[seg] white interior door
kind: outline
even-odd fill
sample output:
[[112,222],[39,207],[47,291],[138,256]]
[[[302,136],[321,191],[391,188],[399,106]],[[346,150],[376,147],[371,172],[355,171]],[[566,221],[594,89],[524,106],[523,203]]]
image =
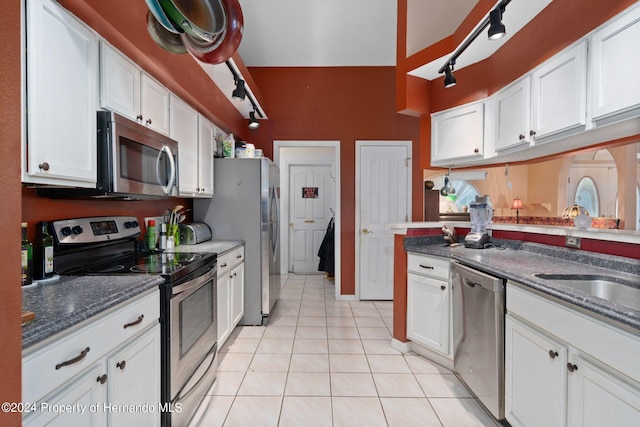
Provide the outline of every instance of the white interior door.
[[385,227],[385,223],[410,221],[411,142],[397,141],[387,142],[357,142],[357,166],[358,170],[357,189],[358,194],[356,206],[359,210],[358,219],[359,244],[358,249],[359,297],[364,300],[393,300],[393,232]]
[[290,197],[290,228],[289,239],[290,271],[296,273],[318,273],[319,258],[317,254],[326,232],[329,221],[332,216],[335,186],[331,175],[333,167],[326,165],[292,165],[289,170]]

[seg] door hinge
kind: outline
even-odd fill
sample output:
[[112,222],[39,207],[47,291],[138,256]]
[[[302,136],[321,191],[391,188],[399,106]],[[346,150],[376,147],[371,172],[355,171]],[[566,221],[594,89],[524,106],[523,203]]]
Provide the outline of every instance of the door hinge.
[[405,163],[408,168],[410,162],[412,159],[413,158],[410,157],[406,158]]

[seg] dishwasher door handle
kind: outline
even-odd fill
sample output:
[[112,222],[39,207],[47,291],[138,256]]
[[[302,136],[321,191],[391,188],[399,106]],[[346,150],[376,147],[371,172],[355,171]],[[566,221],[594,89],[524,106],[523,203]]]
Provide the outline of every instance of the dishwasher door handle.
[[480,287],[482,287],[482,285],[478,283],[473,282],[466,278],[462,278],[462,283],[468,287],[473,288],[477,286]]

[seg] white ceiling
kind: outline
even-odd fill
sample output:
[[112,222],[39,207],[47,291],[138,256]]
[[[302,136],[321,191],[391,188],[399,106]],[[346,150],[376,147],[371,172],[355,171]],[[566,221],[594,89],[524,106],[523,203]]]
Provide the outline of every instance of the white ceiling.
[[[239,52],[246,65],[250,67],[309,66],[394,66],[396,62],[397,0],[240,0],[244,18],[244,30]],[[453,33],[479,0],[408,0],[407,39],[408,56],[443,39]],[[456,68],[461,68],[484,59],[492,53],[552,0],[514,0],[507,7],[503,20],[507,28],[507,37],[497,42],[488,42],[485,37],[479,37],[458,61]],[[431,80],[438,77],[437,70],[446,62],[444,57],[413,71],[411,74]]]

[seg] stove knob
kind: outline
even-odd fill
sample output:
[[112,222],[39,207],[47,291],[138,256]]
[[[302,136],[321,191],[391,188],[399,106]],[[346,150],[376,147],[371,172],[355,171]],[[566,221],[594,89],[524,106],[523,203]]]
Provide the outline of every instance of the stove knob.
[[73,234],[79,235],[80,234],[84,231],[83,230],[81,226],[74,226],[72,229]]
[[138,222],[134,220],[134,221],[131,222],[131,227],[133,228],[137,228],[139,227],[139,223]]
[[124,227],[127,229],[132,228],[132,223],[131,221],[127,221],[124,223]]
[[68,236],[72,234],[72,230],[71,229],[69,226],[64,226],[60,231],[63,236]]

